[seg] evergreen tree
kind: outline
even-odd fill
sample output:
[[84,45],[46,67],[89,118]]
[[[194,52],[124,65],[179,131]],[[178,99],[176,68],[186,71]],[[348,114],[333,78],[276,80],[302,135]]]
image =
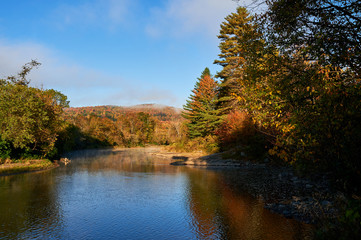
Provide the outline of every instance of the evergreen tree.
[[202,73],[200,78],[198,79],[186,105],[183,106],[184,110],[182,114],[183,117],[190,121],[187,123],[188,131],[189,138],[202,137],[212,134],[221,120],[216,109],[216,105],[218,85],[216,81],[211,77],[210,72],[207,67]]
[[221,41],[219,47],[221,51],[219,55],[220,60],[215,60],[214,63],[224,67],[221,71],[217,73],[216,77],[221,79],[219,94],[218,107],[223,114],[227,114],[232,110],[239,107],[239,102],[236,96],[240,96],[242,91],[244,90],[243,80],[246,76],[245,71],[246,67],[252,66],[252,59],[257,58],[263,48],[263,42],[261,38],[262,35],[258,31],[257,25],[253,21],[253,19],[245,8],[239,7],[236,13],[229,14],[225,19],[226,21],[221,24],[221,29],[218,37]]

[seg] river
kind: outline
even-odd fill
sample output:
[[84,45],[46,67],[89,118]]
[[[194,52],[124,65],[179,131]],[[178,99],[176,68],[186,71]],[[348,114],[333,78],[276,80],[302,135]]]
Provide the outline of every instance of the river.
[[145,149],[106,149],[104,150],[93,150],[79,151],[68,154],[71,164],[47,171],[0,177],[0,239],[247,239],[288,239],[308,239],[312,227],[281,216],[264,209],[262,200],[253,198],[237,182],[237,169],[208,169],[170,165],[171,160],[150,155]]

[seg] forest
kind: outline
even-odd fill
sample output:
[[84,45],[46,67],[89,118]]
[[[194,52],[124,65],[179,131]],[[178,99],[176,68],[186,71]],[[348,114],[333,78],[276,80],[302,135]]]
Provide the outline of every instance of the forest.
[[209,153],[229,151],[234,159],[245,153],[248,161],[264,161],[267,157],[271,164],[290,165],[300,174],[307,175],[322,173],[331,177],[335,188],[347,193],[348,201],[344,215],[334,223],[330,223],[321,238],[334,238],[343,231],[346,240],[361,233],[361,189],[359,184],[361,180],[360,146],[361,136],[361,4],[358,0],[315,1],[307,0],[267,0],[267,11],[253,16],[245,7],[238,7],[237,11],[227,16],[221,25],[218,37],[220,41],[218,58],[213,61],[222,69],[213,75],[207,67],[201,73],[182,111],[174,108],[145,105],[131,107],[105,106],[70,108],[66,96],[55,90],[47,90],[31,87],[26,77],[31,70],[40,64],[35,61],[26,64],[18,75],[8,77],[0,81],[0,159],[37,158],[57,158],[61,153],[76,149],[120,146],[124,147],[143,146],[149,144],[168,145],[171,150],[188,151],[202,150]]

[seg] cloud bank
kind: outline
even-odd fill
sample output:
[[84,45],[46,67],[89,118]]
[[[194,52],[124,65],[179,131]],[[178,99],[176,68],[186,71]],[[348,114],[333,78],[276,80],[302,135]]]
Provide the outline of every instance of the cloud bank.
[[166,35],[170,35],[178,37],[190,34],[200,34],[205,35],[208,37],[217,35],[219,31],[219,27],[221,23],[227,15],[236,9],[237,3],[230,0],[168,0],[165,6],[152,8],[150,18],[149,24],[146,25],[146,32],[153,37],[160,37]]
[[10,44],[8,41],[0,40],[0,78],[4,78],[11,75],[16,75],[24,64],[34,59],[43,64],[38,69],[34,69],[29,75],[31,86],[56,89],[68,96],[71,106],[91,106],[108,104],[109,105],[132,105],[144,103],[161,103],[170,105],[179,106],[178,98],[170,91],[145,85],[136,80],[125,79],[120,76],[112,76],[99,71],[83,67],[68,60],[58,56],[56,52],[39,44],[29,43],[24,43]]

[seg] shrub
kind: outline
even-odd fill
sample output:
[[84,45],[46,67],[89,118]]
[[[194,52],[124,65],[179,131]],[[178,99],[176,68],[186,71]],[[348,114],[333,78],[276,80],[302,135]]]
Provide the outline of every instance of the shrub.
[[2,141],[0,137],[0,160],[4,160],[10,158],[11,150],[10,145],[7,141],[3,140]]

